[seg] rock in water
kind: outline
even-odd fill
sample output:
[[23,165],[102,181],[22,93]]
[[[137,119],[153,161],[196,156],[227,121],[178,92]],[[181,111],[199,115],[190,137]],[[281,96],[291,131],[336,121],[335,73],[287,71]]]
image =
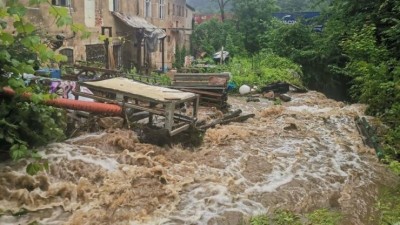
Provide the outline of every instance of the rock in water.
[[280,94],[279,97],[282,101],[287,102],[291,101],[291,97],[285,94]]
[[98,125],[104,129],[117,128],[122,128],[123,126],[124,121],[123,118],[119,117],[106,117],[98,119]]
[[268,91],[270,92],[263,93],[262,96],[267,99],[272,100],[275,98],[275,95],[273,91]]

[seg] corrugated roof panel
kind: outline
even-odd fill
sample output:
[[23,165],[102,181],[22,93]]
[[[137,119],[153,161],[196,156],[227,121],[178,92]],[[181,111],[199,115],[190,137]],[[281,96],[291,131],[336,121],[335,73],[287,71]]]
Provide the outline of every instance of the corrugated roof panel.
[[143,18],[135,16],[131,16],[122,14],[118,12],[112,12],[113,14],[125,23],[130,26],[134,28],[139,28],[154,29],[158,29],[156,26],[150,23]]

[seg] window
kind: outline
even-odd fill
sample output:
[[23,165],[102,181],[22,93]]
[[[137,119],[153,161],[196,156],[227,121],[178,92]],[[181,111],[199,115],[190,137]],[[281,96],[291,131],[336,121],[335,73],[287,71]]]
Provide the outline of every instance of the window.
[[67,62],[65,63],[72,64],[74,63],[74,59],[73,50],[69,48],[65,48],[67,49],[63,49],[59,51],[59,53],[67,57]]
[[165,7],[164,0],[159,0],[159,19],[164,19],[165,17]]
[[120,6],[119,1],[120,0],[113,0],[113,11],[118,12],[120,7],[119,4]]
[[175,4],[173,4],[172,13],[172,15],[175,15]]
[[[109,10],[109,11],[116,12],[120,11],[120,0],[108,0]],[[96,0],[95,0],[96,2],[98,1]],[[97,8],[96,11],[97,13]]]
[[170,15],[170,3],[168,3],[168,15]]
[[151,7],[151,0],[145,0],[145,17],[151,17],[152,8]]
[[61,6],[69,7],[71,3],[70,4],[70,0],[52,0],[51,3],[52,1],[52,5]]

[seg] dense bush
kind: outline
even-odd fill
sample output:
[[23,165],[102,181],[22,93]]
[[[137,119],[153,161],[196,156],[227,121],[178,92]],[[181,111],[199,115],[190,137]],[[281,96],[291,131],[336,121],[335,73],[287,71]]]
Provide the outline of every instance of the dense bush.
[[[331,97],[340,97],[346,100],[350,100],[365,103],[369,105],[367,114],[379,117],[390,127],[386,136],[382,140],[389,158],[400,158],[399,150],[400,142],[399,134],[400,118],[400,65],[399,61],[400,57],[400,34],[399,30],[400,22],[397,18],[400,13],[400,2],[395,0],[375,1],[334,0],[318,22],[325,24],[322,32],[314,32],[312,28],[315,24],[308,22],[299,22],[293,25],[288,25],[277,21],[270,23],[264,34],[259,36],[263,47],[282,57],[286,57],[302,66],[303,80],[310,88],[319,90]],[[345,91],[346,96],[341,95],[336,96],[339,91]]]
[[261,86],[275,82],[283,81],[298,85],[302,85],[301,79],[302,73],[300,66],[299,66],[288,59],[287,58],[283,58],[271,53],[260,53],[252,57],[235,57],[227,66],[226,70],[230,71],[233,77],[232,81],[239,87],[244,84],[253,86],[251,85]]
[[195,26],[192,37],[192,44],[193,54],[197,55],[202,52],[206,52],[211,57],[215,52],[220,51],[223,46],[225,51],[229,51],[230,55],[240,55],[244,53],[243,36],[241,33],[238,33],[233,22],[231,21],[220,22],[215,19],[213,19],[196,26]]
[[28,102],[18,97],[4,97],[0,99],[0,125],[0,151],[9,151],[11,148],[11,156],[14,160],[25,157],[29,157],[33,153],[29,149],[46,144],[52,141],[58,141],[65,138],[64,131],[66,127],[65,119],[65,115],[62,110],[52,107],[46,106],[32,102]]
[[[34,148],[51,142],[61,140],[65,137],[63,132],[66,126],[64,113],[59,109],[43,105],[42,102],[51,98],[47,89],[39,83],[26,84],[22,78],[24,73],[32,74],[39,65],[44,65],[47,63],[56,63],[62,60],[66,60],[64,56],[57,54],[47,45],[46,37],[41,36],[36,26],[29,22],[25,16],[27,12],[27,5],[21,3],[17,0],[7,1],[7,7],[0,7],[0,146],[1,160],[7,158],[4,153],[9,154],[14,161],[25,157],[37,159],[36,161],[28,165],[27,171],[32,174],[40,170],[47,168],[47,164],[41,160],[39,155],[35,152]],[[58,26],[68,26],[72,31],[76,32],[83,31],[81,34],[86,37],[88,34],[82,25],[73,24],[68,12],[68,9],[63,7],[54,7],[49,0],[29,0],[29,6],[40,4],[47,4],[50,6],[49,13],[54,16],[55,22]],[[4,87],[11,87],[15,92],[13,96],[6,95],[2,92]],[[29,97],[25,94],[29,92]]]
[[347,39],[342,43],[343,49],[349,60],[344,70],[347,75],[353,77],[353,84],[351,88],[352,97],[357,101],[368,104],[367,113],[381,118],[391,129],[383,140],[384,141],[387,156],[398,159],[400,159],[400,103],[400,65],[398,61],[391,56],[390,52],[385,47],[378,43],[375,36],[376,32],[376,28],[372,25],[368,25],[355,32]]

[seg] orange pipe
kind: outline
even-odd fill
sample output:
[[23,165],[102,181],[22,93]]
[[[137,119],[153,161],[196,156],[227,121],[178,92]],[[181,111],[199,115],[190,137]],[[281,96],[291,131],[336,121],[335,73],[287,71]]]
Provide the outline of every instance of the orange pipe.
[[[115,115],[122,115],[122,107],[118,105],[113,104],[109,104],[96,102],[92,102],[76,100],[59,98],[57,99],[53,99],[44,101],[44,104],[56,107],[69,109],[73,110],[77,110],[96,113],[103,113]],[[5,94],[8,95],[14,95],[15,91],[9,87],[3,87],[2,89]],[[21,95],[29,99],[32,95],[29,93],[25,93]]]

